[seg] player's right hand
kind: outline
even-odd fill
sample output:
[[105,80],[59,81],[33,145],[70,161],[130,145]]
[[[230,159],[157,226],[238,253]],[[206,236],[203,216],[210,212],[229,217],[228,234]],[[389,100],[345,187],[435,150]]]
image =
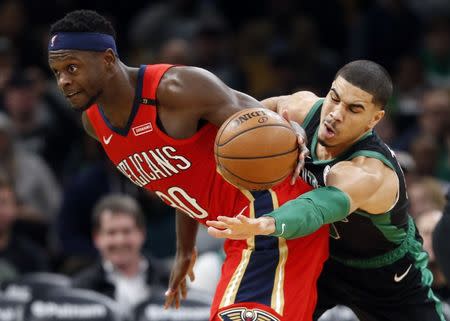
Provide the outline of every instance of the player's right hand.
[[271,217],[248,218],[244,215],[240,214],[235,217],[219,216],[218,215],[217,220],[210,220],[206,221],[208,228],[208,234],[217,238],[226,238],[236,240],[244,240],[257,235],[268,235],[275,232],[275,220]]
[[171,272],[169,283],[169,287],[165,294],[166,298],[164,308],[167,309],[173,306],[177,309],[180,307],[180,300],[186,298],[187,294],[187,277],[189,277],[191,282],[195,280],[195,276],[193,270],[194,265],[197,257],[197,251],[195,247],[190,255],[181,254],[177,252],[173,266]]
[[281,115],[290,123],[292,128],[295,132],[297,136],[299,152],[298,161],[291,178],[291,185],[294,185],[297,179],[300,175],[301,170],[303,169],[306,157],[309,155],[309,150],[307,147],[307,138],[305,130],[297,122],[290,120],[288,111],[285,109],[281,111]]

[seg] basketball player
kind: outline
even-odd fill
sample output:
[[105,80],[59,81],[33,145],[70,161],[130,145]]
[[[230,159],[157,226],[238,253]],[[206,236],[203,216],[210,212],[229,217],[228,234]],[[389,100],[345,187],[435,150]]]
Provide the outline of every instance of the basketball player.
[[422,241],[407,210],[408,204],[404,177],[394,154],[373,130],[385,113],[384,108],[392,93],[392,81],[383,67],[371,61],[360,60],[349,63],[338,71],[326,97],[320,98],[309,92],[299,92],[292,95],[267,99],[264,103],[279,110],[288,110],[291,118],[303,125],[308,137],[311,156],[306,162],[302,175],[315,189],[286,204],[264,217],[255,219],[239,216],[235,218],[219,217],[217,222],[209,222],[209,233],[217,237],[245,238],[257,235],[269,235],[278,236],[289,240],[312,233],[325,223],[333,223],[330,227],[330,256],[318,281],[319,298],[315,313],[315,320],[325,311],[340,303],[351,307],[361,320],[418,320],[437,321],[443,319],[440,303],[431,290],[432,276],[427,267],[427,256],[422,247]]
[[[219,213],[230,213],[258,217],[275,209],[281,204],[311,189],[304,181],[298,180],[291,185],[288,179],[271,190],[253,193],[234,188],[217,173],[213,153],[213,146],[218,127],[230,116],[243,108],[263,106],[254,99],[229,88],[215,76],[205,70],[192,67],[164,65],[144,65],[139,68],[127,67],[118,57],[112,26],[104,17],[92,11],[73,11],[51,26],[49,46],[49,64],[55,75],[58,85],[75,110],[82,112],[82,118],[86,131],[101,143],[105,151],[118,170],[137,185],[153,191],[164,201],[177,209],[177,253],[167,295],[166,306],[179,305],[179,294],[185,295],[185,278],[191,267],[197,223],[216,218]],[[271,237],[257,237],[242,241],[228,240],[225,244],[226,258],[211,310],[211,320],[311,320],[316,300],[316,282],[328,253],[328,228],[324,227],[309,236],[289,241]]]

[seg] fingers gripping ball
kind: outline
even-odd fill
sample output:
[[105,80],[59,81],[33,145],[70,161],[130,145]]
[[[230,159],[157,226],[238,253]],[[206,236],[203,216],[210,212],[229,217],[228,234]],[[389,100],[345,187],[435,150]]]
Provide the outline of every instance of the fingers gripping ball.
[[262,108],[251,108],[239,112],[228,118],[218,131],[215,142],[215,156],[218,168],[224,178],[232,184],[238,187],[250,190],[261,190],[268,189],[282,181],[291,174],[298,160],[298,146],[296,134],[287,120],[275,112]]

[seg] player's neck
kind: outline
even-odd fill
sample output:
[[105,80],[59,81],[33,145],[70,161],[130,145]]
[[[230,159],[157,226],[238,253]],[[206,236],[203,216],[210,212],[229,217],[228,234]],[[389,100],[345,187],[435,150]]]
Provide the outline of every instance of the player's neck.
[[98,100],[98,105],[100,105],[104,113],[112,125],[119,128],[125,127],[127,123],[132,110],[135,96],[135,90],[137,83],[138,68],[129,67],[119,61],[116,72],[109,80],[108,83],[105,87],[101,99]]
[[335,146],[327,146],[323,144],[319,141],[316,147],[316,154],[319,160],[328,160],[333,159],[337,157],[345,152],[361,139],[364,136],[369,132],[364,132],[364,133],[355,139]]

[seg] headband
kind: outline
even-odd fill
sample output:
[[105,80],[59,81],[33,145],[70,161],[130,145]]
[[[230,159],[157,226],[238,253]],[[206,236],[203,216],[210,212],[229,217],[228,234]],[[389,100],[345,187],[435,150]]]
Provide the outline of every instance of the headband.
[[76,50],[91,51],[102,52],[110,48],[113,50],[116,55],[118,55],[114,38],[110,35],[105,34],[101,33],[89,32],[59,32],[51,36],[48,46],[48,51],[65,50]]

